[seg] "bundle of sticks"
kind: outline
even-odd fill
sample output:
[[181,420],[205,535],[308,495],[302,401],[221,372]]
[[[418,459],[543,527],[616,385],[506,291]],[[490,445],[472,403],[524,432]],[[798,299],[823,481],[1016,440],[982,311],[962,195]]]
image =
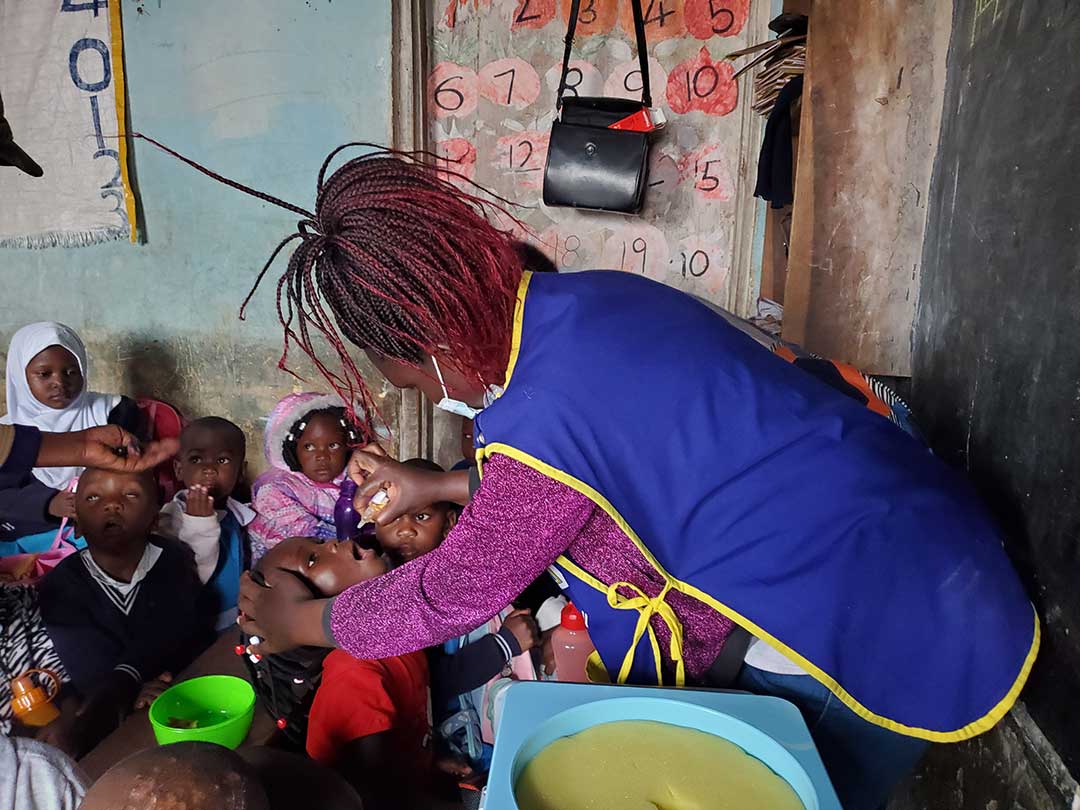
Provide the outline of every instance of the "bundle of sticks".
[[[806,61],[806,17],[801,17],[798,24],[792,24],[781,30],[779,37],[728,54],[726,58],[732,60],[754,54],[753,58],[735,72],[735,78],[757,66],[761,66],[754,79],[752,108],[761,116],[769,116],[779,93],[792,78],[804,74]],[[772,22],[779,22],[794,15],[785,15]]]

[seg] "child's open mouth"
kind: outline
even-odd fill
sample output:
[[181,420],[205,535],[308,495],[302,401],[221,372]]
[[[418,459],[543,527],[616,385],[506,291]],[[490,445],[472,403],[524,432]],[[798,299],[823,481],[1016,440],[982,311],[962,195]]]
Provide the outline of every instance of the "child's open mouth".
[[118,517],[111,517],[106,519],[103,525],[103,531],[108,534],[114,534],[123,531],[125,527],[124,521]]
[[354,558],[357,562],[364,562],[376,555],[372,549],[367,549],[363,547],[356,541],[351,541],[351,551]]

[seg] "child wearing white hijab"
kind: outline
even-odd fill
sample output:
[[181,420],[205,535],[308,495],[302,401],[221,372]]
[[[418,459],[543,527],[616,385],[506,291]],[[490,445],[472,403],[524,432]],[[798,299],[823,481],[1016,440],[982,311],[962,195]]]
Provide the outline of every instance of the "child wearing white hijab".
[[[85,346],[77,334],[67,326],[53,322],[38,322],[23,327],[14,334],[9,347],[6,366],[6,389],[8,413],[0,419],[0,423],[30,425],[47,432],[70,432],[108,424],[117,424],[137,435],[144,433],[140,413],[134,401],[122,396],[96,393],[86,390],[89,367]],[[78,467],[55,468],[36,468],[15,487],[0,490],[0,554],[38,551],[38,542],[11,544],[16,539],[55,531],[62,517],[74,517],[74,497],[64,490],[83,469]],[[46,548],[53,538],[47,537]]]

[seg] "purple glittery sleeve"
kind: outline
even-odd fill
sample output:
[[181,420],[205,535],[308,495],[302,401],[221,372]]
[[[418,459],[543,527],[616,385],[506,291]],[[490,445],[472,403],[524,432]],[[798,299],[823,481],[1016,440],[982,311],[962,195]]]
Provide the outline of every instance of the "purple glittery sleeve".
[[483,483],[442,546],[381,577],[354,586],[337,597],[331,607],[330,624],[336,645],[355,657],[368,659],[399,655],[441,643],[475,629],[508,605],[570,545],[596,508],[587,497],[512,459],[497,455],[485,464]]

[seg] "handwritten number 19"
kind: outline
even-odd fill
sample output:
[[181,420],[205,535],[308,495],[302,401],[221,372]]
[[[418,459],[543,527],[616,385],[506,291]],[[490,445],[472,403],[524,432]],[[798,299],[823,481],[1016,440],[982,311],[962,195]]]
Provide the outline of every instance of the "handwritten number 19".
[[[640,272],[645,273],[647,261],[647,243],[642,237],[636,237],[630,245],[631,252],[641,257]],[[620,267],[624,271],[629,269],[626,264],[627,254],[627,245],[624,241],[623,246]]]

